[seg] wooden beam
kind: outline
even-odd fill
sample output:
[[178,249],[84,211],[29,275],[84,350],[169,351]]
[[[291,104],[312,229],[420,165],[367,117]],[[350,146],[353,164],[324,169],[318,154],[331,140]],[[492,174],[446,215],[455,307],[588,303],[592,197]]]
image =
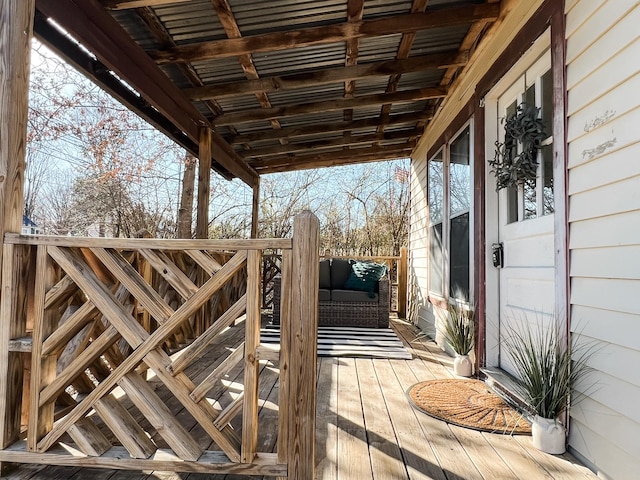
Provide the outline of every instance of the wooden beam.
[[[34,13],[34,0],[0,0],[0,239],[4,239],[5,232],[20,232],[22,223],[26,139],[27,133],[28,98],[32,29]],[[0,250],[1,291],[0,354],[0,448],[5,448],[20,436],[23,377],[23,360],[20,353],[8,351],[10,339],[26,336],[26,319],[22,295],[28,289],[20,275],[23,270],[23,256],[17,253],[26,249],[4,246]],[[8,465],[0,463],[0,473]]]
[[[348,0],[347,7],[347,21],[350,23],[355,23],[363,20],[364,6],[364,0]],[[351,38],[346,41],[346,47],[345,66],[352,66],[357,64],[360,43],[358,38]],[[351,79],[344,81],[344,98],[353,98],[356,90],[356,82]],[[343,110],[343,120],[348,121],[353,120],[353,108]],[[349,132],[344,133],[346,136]]]
[[[181,130],[193,141],[197,142],[199,138],[198,127],[209,125],[208,121],[147,55],[143,49],[129,36],[109,13],[95,0],[37,0],[37,7],[45,15],[51,18],[63,28],[72,34],[77,41],[91,52],[105,65],[114,72]],[[247,183],[251,185],[256,175],[219,135],[214,134],[213,139],[216,160],[226,169]]]
[[343,150],[336,152],[315,154],[303,156],[291,157],[263,160],[259,160],[252,162],[257,171],[261,174],[318,168],[350,164],[375,162],[387,160],[391,160],[408,157],[416,144],[404,145],[399,146],[377,147]]
[[204,100],[216,98],[223,98],[262,92],[273,92],[343,82],[377,76],[387,76],[398,73],[407,73],[466,65],[469,57],[468,52],[451,52],[423,55],[400,60],[390,60],[336,68],[332,68],[302,73],[264,78],[252,80],[184,89],[185,95],[192,100]]
[[472,23],[485,19],[492,22],[498,18],[500,11],[500,4],[482,4],[478,5],[466,5],[444,8],[424,13],[411,13],[376,19],[322,26],[299,30],[269,33],[239,38],[197,43],[178,46],[164,50],[152,51],[148,53],[160,64],[183,62],[187,63],[218,58],[227,58],[251,53],[266,52],[346,41],[351,38],[364,38],[397,34]]
[[259,149],[252,149],[247,151],[241,152],[244,158],[258,158],[268,156],[288,154],[296,152],[302,152],[338,146],[349,146],[367,144],[371,144],[386,140],[393,140],[406,139],[407,141],[412,137],[417,137],[423,132],[415,128],[410,130],[401,130],[390,132],[383,134],[351,135],[325,140],[322,139],[310,142],[294,143]]
[[[415,37],[416,32],[405,32],[402,36],[396,57],[399,59],[404,59],[409,57]],[[400,81],[402,72],[394,72],[389,78],[386,92],[391,93],[397,91],[397,87]],[[419,13],[424,12],[427,6],[428,0],[414,0],[411,9],[411,13]],[[390,104],[386,104],[381,106],[381,118],[386,118],[390,113],[392,105]],[[384,126],[380,126],[378,129],[378,133],[382,133],[384,130]]]
[[203,127],[200,132],[200,147],[198,171],[197,219],[196,220],[196,238],[203,239],[208,238],[210,192],[211,148],[211,129]]
[[[238,38],[242,37],[241,32],[231,8],[227,0],[210,0],[226,33],[229,38]],[[239,63],[248,79],[253,80],[257,80],[259,75],[253,61],[251,54],[243,54],[238,57]],[[254,93],[262,108],[271,108],[271,103],[267,95],[264,91],[256,91]],[[275,119],[271,119],[272,128],[277,129],[281,128],[279,121]]]
[[255,183],[253,187],[252,208],[251,238],[258,238],[259,230],[259,209],[260,187],[260,178],[258,178]]
[[296,216],[294,222],[292,279],[291,306],[289,337],[289,370],[294,373],[290,376],[288,411],[289,418],[288,445],[288,478],[301,479],[315,479],[315,449],[317,349],[318,301],[319,242],[319,222],[317,217],[307,210]]
[[141,7],[152,7],[179,3],[191,1],[192,0],[101,0],[102,5],[106,8],[117,10],[124,9],[131,9]]
[[349,99],[338,99],[266,109],[252,109],[235,112],[225,113],[213,120],[212,124],[217,126],[271,119],[304,114],[309,114],[375,105],[383,103],[403,103],[445,97],[447,93],[447,89],[443,87],[436,87],[402,91],[391,94],[375,94]]
[[330,132],[351,131],[376,127],[382,124],[390,126],[395,125],[410,125],[433,118],[433,112],[429,111],[394,115],[385,121],[379,118],[373,118],[351,121],[340,122],[329,124],[317,124],[302,126],[287,127],[277,131],[266,130],[247,133],[238,135],[230,140],[230,144],[241,144],[273,140],[283,137],[291,138],[294,137],[324,134]]

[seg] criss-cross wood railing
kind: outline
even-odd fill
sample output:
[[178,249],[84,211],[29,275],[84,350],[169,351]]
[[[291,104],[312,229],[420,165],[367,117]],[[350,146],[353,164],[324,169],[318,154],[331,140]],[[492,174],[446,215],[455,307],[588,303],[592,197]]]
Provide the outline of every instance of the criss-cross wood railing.
[[[109,239],[6,236],[4,250],[1,345],[0,350],[0,387],[4,440],[0,454],[1,462],[40,463],[131,469],[270,475],[286,478],[311,478],[313,467],[313,415],[315,403],[315,351],[317,316],[317,218],[305,213],[296,219],[297,230],[294,239],[218,241],[200,240]],[[283,285],[289,286],[281,307],[290,315],[282,328],[280,349],[261,347],[261,256],[264,249],[278,249],[283,255]],[[272,361],[280,370],[278,425],[259,425],[258,408],[259,361]],[[226,329],[244,320],[244,338],[226,348],[224,356],[209,358],[203,375],[192,375],[191,368]],[[243,368],[242,384],[224,407],[215,401],[231,369]],[[277,452],[257,452],[258,428],[278,429]],[[22,382],[16,355],[30,353],[30,379],[21,389],[9,382]],[[19,412],[21,403],[26,428],[19,437]],[[186,429],[187,418],[200,429]],[[160,387],[171,393],[169,397],[158,395]]]

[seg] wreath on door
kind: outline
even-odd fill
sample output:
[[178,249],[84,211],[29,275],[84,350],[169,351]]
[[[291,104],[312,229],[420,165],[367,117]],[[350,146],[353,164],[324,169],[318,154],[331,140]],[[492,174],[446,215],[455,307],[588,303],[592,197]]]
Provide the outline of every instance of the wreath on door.
[[[522,103],[516,107],[516,112],[504,119],[504,142],[495,142],[496,149],[493,160],[489,160],[490,170],[496,177],[496,190],[520,185],[529,180],[535,180],[537,176],[538,158],[537,152],[541,148],[541,144],[548,136],[543,122],[540,116],[540,108]],[[518,144],[522,145],[520,150]]]

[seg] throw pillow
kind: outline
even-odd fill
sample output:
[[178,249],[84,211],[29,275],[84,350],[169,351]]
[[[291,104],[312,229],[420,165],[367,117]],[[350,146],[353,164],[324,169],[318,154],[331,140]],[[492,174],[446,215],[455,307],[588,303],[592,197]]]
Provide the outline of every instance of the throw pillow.
[[319,262],[319,289],[331,289],[331,279],[330,260],[326,259]]
[[364,291],[368,292],[369,297],[372,298],[375,296],[376,283],[387,273],[387,266],[369,262],[364,262],[352,261],[352,272],[345,284],[345,288],[348,289]]
[[331,262],[331,289],[343,289],[347,280],[352,272],[352,267],[349,261],[344,259],[334,258]]

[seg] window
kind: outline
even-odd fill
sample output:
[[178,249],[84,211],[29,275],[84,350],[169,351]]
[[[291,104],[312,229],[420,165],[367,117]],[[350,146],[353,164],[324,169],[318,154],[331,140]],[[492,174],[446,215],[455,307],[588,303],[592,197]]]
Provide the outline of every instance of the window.
[[429,292],[437,296],[454,298],[466,301],[470,300],[470,220],[472,183],[471,178],[471,129],[468,125],[449,143],[444,146],[428,163],[428,193],[430,218],[429,227]]

